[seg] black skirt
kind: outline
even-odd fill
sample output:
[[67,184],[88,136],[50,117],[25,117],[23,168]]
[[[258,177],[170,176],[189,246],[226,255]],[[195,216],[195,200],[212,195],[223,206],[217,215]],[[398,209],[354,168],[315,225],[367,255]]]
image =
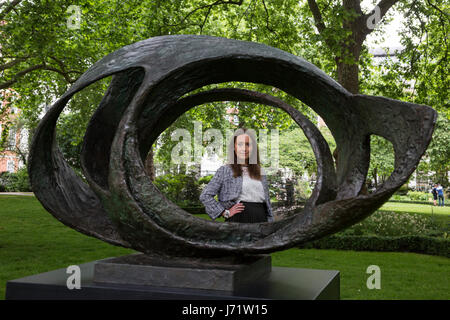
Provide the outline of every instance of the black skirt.
[[241,201],[242,204],[244,204],[244,210],[234,215],[230,218],[225,220],[227,222],[233,222],[250,223],[267,222],[267,212],[266,203],[252,202],[245,202]]

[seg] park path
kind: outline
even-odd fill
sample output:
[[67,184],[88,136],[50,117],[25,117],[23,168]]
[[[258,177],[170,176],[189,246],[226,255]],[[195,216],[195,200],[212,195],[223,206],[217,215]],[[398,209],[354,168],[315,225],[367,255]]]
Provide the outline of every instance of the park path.
[[23,196],[21,195],[28,196],[34,196],[34,193],[32,192],[0,192],[0,196],[5,195],[18,195]]

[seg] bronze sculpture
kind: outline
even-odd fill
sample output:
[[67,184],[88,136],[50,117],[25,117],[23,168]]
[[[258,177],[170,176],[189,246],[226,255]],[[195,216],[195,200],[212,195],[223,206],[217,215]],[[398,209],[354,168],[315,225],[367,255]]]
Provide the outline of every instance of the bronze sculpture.
[[[124,47],[108,55],[89,68],[65,94],[49,110],[37,128],[30,152],[29,173],[33,191],[46,209],[63,223],[83,233],[113,244],[134,249],[147,254],[188,257],[207,257],[267,253],[285,249],[326,236],[346,228],[370,215],[386,201],[411,175],[430,142],[437,113],[430,107],[379,97],[351,94],[318,68],[301,58],[263,44],[206,36],[179,35],[155,37]],[[152,143],[178,116],[195,106],[211,101],[244,100],[278,107],[288,112],[303,130],[311,143],[318,163],[318,179],[312,195],[302,212],[286,219],[272,223],[238,224],[207,221],[194,217],[165,198],[153,184],[145,172],[143,162]],[[82,166],[88,185],[78,177],[64,160],[55,142],[54,131],[58,117],[72,96],[90,84],[113,74],[110,86],[88,126],[82,152]],[[255,82],[274,86],[303,101],[322,117],[332,132],[339,149],[339,166],[335,169],[329,147],[316,127],[298,111],[276,98],[260,93],[237,89],[214,90],[184,97],[188,93],[205,85],[230,81]],[[395,169],[382,188],[369,195],[360,194],[369,167],[371,134],[379,135],[392,142],[395,152]]]

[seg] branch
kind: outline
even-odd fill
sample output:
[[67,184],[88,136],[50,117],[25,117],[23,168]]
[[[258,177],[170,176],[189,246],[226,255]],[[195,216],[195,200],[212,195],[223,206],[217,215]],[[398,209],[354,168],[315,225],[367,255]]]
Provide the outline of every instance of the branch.
[[322,16],[319,8],[315,0],[308,0],[308,4],[313,15],[314,21],[315,21],[315,25],[319,32],[320,33],[322,34],[326,28],[326,27],[322,19]]
[[19,63],[24,61],[28,59],[30,57],[21,57],[23,58],[18,58],[14,60],[9,62],[2,65],[0,65],[0,71],[4,71],[2,70],[8,69]]
[[444,12],[438,7],[429,0],[427,0],[427,3],[436,10],[439,11],[444,17],[445,15],[449,16],[449,14],[445,12]]
[[[22,0],[13,0],[0,14],[0,20],[3,20],[4,17],[19,4]],[[0,7],[0,8],[4,5],[7,3],[3,3]]]
[[277,37],[280,41],[284,43],[284,45],[292,51],[292,49],[290,45],[285,41],[284,37],[280,37],[279,33],[274,29],[270,26],[270,17],[269,12],[266,5],[265,0],[262,0],[263,5],[265,10],[266,16],[266,28]]
[[266,16],[266,28],[271,32],[278,36],[277,32],[272,28],[270,27],[269,20],[269,14],[266,4],[264,0],[262,0],[263,5],[265,10]]
[[239,18],[237,22],[238,23],[235,23],[234,29],[234,33],[236,33],[241,21],[244,16],[246,17],[248,16],[248,12],[254,1],[251,1],[247,8],[246,9],[243,13]]
[[[400,0],[380,0],[380,1],[377,5],[380,9],[380,18],[382,19],[391,7],[399,1]],[[371,10],[374,11],[375,9]]]
[[68,83],[73,83],[77,80],[75,79],[71,79],[68,73],[62,70],[60,70],[56,68],[49,66],[45,65],[42,69],[44,70],[53,71],[57,73],[61,74]]
[[315,21],[315,25],[317,29],[322,36],[323,40],[324,40],[326,45],[332,50],[334,50],[337,44],[337,42],[332,40],[330,37],[325,34],[327,30],[328,29],[323,21],[323,19],[319,8],[315,0],[308,0],[308,4],[313,15],[314,21]]
[[56,61],[60,68],[63,73],[68,74],[73,73],[82,74],[83,72],[75,70],[66,70],[66,67],[63,61],[53,56],[48,56],[55,61]]
[[0,89],[5,89],[7,88],[16,82],[17,82],[18,79],[26,74],[39,69],[43,69],[45,66],[45,64],[39,64],[30,67],[19,72],[14,75],[11,80],[1,83],[0,84]]
[[206,23],[212,9],[212,7],[211,5],[208,9],[207,14],[206,14],[202,24],[200,26],[200,34],[202,34],[203,30],[204,27]]
[[376,7],[378,7],[380,11],[380,14],[379,21],[381,21],[391,7],[399,1],[400,0],[380,0],[378,4],[374,7],[371,12],[362,16],[362,24],[361,26],[363,34],[366,36],[371,33],[374,29],[368,28],[367,25],[367,20],[372,17],[375,13]]
[[55,72],[63,76],[65,80],[69,83],[75,83],[76,79],[69,77],[71,73],[81,74],[83,73],[78,71],[74,70],[65,71],[64,65],[58,58],[50,57],[60,63],[61,70],[54,67],[50,66],[45,63],[38,64],[27,68],[15,74],[11,79],[11,80],[0,83],[0,89],[5,89],[17,82],[19,78],[33,71],[38,70],[46,70]]
[[243,0],[236,1],[230,0],[226,1],[220,0],[218,0],[211,4],[203,5],[197,8],[190,12],[183,18],[181,20],[179,23],[170,25],[166,25],[166,27],[172,27],[177,26],[182,24],[192,15],[196,12],[200,10],[208,8],[209,9],[208,14],[212,7],[215,6],[225,4],[225,5],[229,4],[242,5],[243,1]]

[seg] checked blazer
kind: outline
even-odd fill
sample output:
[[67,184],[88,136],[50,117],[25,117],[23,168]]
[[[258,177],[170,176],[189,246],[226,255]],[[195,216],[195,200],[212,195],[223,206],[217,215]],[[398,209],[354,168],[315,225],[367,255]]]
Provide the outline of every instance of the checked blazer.
[[[204,189],[200,196],[200,201],[204,204],[206,213],[214,220],[219,217],[224,210],[230,208],[238,202],[238,198],[241,192],[243,179],[242,176],[237,177],[233,177],[233,171],[229,165],[222,165],[217,171],[206,187]],[[265,195],[265,202],[267,207],[268,217],[268,221],[271,222],[274,220],[270,200],[266,175],[261,167],[261,179]],[[218,194],[218,202],[213,198]]]

